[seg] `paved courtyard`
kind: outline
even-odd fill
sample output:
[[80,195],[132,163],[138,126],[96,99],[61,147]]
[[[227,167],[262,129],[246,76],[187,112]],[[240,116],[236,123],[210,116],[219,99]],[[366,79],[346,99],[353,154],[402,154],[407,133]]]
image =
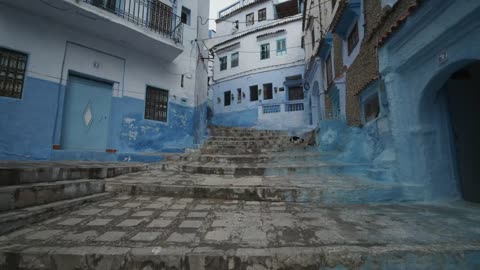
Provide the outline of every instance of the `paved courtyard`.
[[[99,202],[86,205],[77,210],[31,226],[1,237],[0,242],[3,260],[7,260],[9,252],[23,250],[22,254],[34,254],[35,262],[29,261],[37,267],[47,262],[39,263],[45,255],[63,254],[76,255],[92,252],[99,254],[133,254],[141,249],[143,255],[169,254],[182,257],[192,252],[207,251],[216,255],[234,252],[253,252],[251,258],[256,256],[255,250],[263,252],[284,252],[289,249],[292,256],[307,252],[324,252],[328,249],[349,251],[347,261],[359,253],[412,251],[435,251],[460,249],[463,255],[464,249],[480,250],[480,208],[463,203],[452,206],[404,205],[363,205],[322,207],[318,205],[278,202],[236,201],[119,195]],[[304,256],[302,260],[311,261],[315,257]]]

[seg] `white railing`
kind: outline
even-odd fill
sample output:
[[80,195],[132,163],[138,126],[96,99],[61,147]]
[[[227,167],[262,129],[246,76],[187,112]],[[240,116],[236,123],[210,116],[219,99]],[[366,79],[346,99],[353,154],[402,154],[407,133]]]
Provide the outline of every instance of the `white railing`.
[[276,113],[282,112],[281,111],[281,107],[278,103],[278,105],[264,105],[262,106],[263,110],[263,114]]
[[289,103],[285,104],[285,111],[287,112],[304,111],[304,103],[302,102],[298,102],[294,103]]

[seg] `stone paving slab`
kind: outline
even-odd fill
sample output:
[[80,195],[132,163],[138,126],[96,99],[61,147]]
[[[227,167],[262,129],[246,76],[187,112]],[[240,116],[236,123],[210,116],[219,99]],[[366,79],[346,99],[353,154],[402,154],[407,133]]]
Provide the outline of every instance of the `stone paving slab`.
[[[0,266],[15,262],[26,267],[30,262],[37,269],[157,269],[144,267],[151,263],[158,268],[166,260],[179,269],[321,269],[312,267],[329,266],[333,268],[341,265],[348,266],[352,269],[389,269],[385,268],[360,268],[370,263],[384,265],[384,258],[396,258],[396,262],[404,265],[428,262],[441,266],[450,264],[465,267],[449,269],[473,269],[480,264],[478,257],[480,249],[480,207],[463,203],[449,205],[414,205],[410,204],[337,206],[321,207],[311,204],[259,202],[254,204],[239,200],[235,201],[196,199],[189,201],[166,197],[155,197],[135,196],[127,197],[123,195],[83,206],[79,211],[71,212],[0,237]],[[89,254],[101,260],[110,259],[104,268],[77,268],[85,263]],[[45,268],[58,260],[60,255],[69,257],[68,263],[59,268]],[[164,208],[152,209],[147,206],[157,201],[166,202]],[[123,215],[112,217],[106,214],[117,208],[125,211]],[[185,264],[192,266],[192,260],[196,260],[206,268],[199,267],[187,268]],[[135,216],[135,212],[154,212],[147,216]],[[181,210],[171,209],[175,205],[187,205]],[[199,205],[210,205],[209,209],[197,210]],[[127,203],[136,203],[137,207],[123,207]],[[114,206],[105,206],[109,202],[119,202]],[[262,268],[269,259],[271,265],[267,268]],[[176,215],[161,215],[167,212],[176,212]],[[431,268],[398,268],[403,269],[440,269]],[[102,219],[101,225],[91,223]]]

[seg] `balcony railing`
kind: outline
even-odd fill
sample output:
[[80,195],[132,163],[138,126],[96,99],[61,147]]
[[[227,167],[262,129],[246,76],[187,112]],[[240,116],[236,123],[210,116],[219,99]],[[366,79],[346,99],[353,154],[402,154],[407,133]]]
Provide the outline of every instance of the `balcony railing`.
[[80,0],[89,4],[107,11],[134,24],[148,29],[154,32],[162,35],[172,40],[176,43],[183,43],[183,25],[180,17],[173,13],[172,7],[169,6],[157,0]]
[[288,112],[300,111],[304,111],[304,103],[302,102],[298,103],[289,103],[285,104],[285,111]]
[[284,103],[276,104],[263,104],[259,106],[259,113],[264,114],[286,113],[304,111],[304,105],[303,100],[301,101],[288,101]]

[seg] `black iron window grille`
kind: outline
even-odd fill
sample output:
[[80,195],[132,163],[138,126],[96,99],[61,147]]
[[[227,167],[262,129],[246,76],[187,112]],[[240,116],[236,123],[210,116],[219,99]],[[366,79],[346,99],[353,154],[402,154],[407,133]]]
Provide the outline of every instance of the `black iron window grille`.
[[266,8],[262,8],[264,9],[260,9],[258,12],[258,20],[259,22],[262,21],[266,20]]
[[268,59],[270,58],[270,44],[262,44],[261,47],[261,60]]
[[162,35],[173,40],[177,43],[183,43],[183,25],[181,17],[173,13],[172,7],[165,4],[158,0],[80,0],[84,2],[105,10],[139,26],[146,28],[154,32]]
[[27,55],[22,53],[2,48],[0,48],[0,96],[2,96],[20,99],[22,95],[26,71]]
[[221,57],[219,58],[220,64],[220,71],[226,70],[227,68],[227,63],[228,65],[227,61],[227,59],[228,61],[227,56],[223,56],[225,57]]
[[167,122],[168,106],[168,91],[166,90],[148,86],[146,92],[145,119]]

